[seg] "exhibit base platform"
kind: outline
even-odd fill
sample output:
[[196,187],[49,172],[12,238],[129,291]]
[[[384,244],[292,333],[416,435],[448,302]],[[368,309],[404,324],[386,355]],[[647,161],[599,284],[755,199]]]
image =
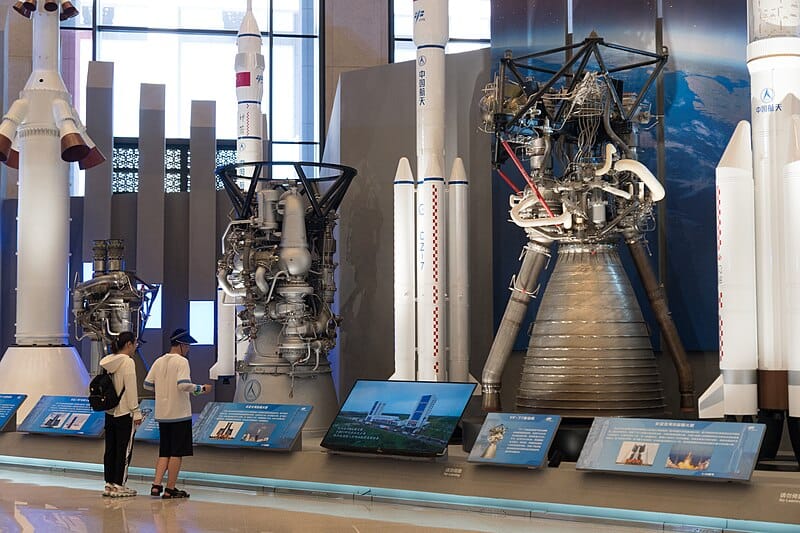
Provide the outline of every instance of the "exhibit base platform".
[[[182,477],[184,483],[331,496],[369,501],[404,503],[540,518],[608,522],[665,530],[694,531],[721,531],[796,532],[800,523],[800,475],[788,472],[755,472],[750,483],[713,482],[694,480],[641,477],[575,471],[574,465],[565,463],[559,467],[533,470],[470,464],[458,447],[451,446],[450,457],[426,462],[377,457],[370,458],[328,454],[308,440],[302,451],[284,452],[206,447],[195,447],[195,456],[184,459]],[[102,474],[103,440],[3,432],[0,436],[0,464]],[[134,450],[131,474],[149,482],[158,445],[137,441]]]

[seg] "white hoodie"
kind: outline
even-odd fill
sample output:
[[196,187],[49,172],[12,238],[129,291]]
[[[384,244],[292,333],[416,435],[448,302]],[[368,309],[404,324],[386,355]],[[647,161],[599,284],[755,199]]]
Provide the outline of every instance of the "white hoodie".
[[118,395],[122,393],[119,404],[113,409],[106,411],[107,414],[117,417],[132,414],[134,420],[142,420],[142,415],[139,409],[138,390],[135,367],[135,364],[132,358],[126,354],[112,354],[104,357],[100,360],[99,364],[111,375],[113,384]]

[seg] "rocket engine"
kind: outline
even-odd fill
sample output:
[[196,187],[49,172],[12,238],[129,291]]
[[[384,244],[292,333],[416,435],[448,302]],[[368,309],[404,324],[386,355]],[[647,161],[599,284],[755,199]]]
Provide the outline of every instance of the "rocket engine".
[[[99,360],[110,351],[111,345],[115,337],[123,331],[132,331],[140,340],[159,287],[145,283],[132,273],[125,270],[123,241],[118,239],[94,240],[93,253],[93,278],[75,285],[72,292],[73,302],[73,314],[77,340],[91,339],[91,357],[90,374],[94,376],[99,372]],[[146,369],[140,356],[136,356],[136,362],[140,385],[140,394],[151,395],[141,387],[141,382],[146,374]]]
[[[481,104],[485,131],[495,134],[493,161],[499,175],[515,190],[509,200],[511,222],[524,229],[530,241],[522,251],[520,273],[511,280],[511,296],[482,375],[484,410],[499,410],[500,378],[531,297],[536,296],[538,277],[551,258],[552,242],[558,242],[558,259],[533,327],[517,398],[518,410],[553,413],[575,418],[599,416],[652,416],[664,413],[663,392],[645,322],[616,250],[620,237],[628,244],[679,374],[682,410],[693,409],[693,382],[684,351],[666,305],[664,293],[649,265],[644,234],[654,228],[654,205],[666,196],[664,187],[637,157],[638,129],[653,120],[644,96],[666,63],[667,51],[658,54],[614,45],[593,34],[579,44],[514,58],[508,52],[501,63],[497,78],[487,86]],[[499,169],[500,164],[510,159],[527,184],[521,189]],[[616,67],[602,57],[605,52],[628,60]],[[645,80],[639,92],[631,92],[625,81]],[[561,63],[566,50],[567,63],[552,69],[552,63]]]
[[[314,407],[308,430],[325,430],[337,407],[327,354],[334,348],[340,318],[332,310],[336,288],[334,279],[336,242],[334,236],[338,208],[357,170],[348,167],[316,163],[266,163],[259,162],[229,165],[216,170],[232,202],[236,215],[222,237],[222,256],[218,263],[218,282],[230,305],[237,305],[236,341],[247,345],[244,357],[237,357],[235,370],[239,377],[237,401],[252,402],[267,394],[271,402],[292,399],[292,403],[311,403]],[[291,179],[262,179],[262,168],[281,173],[287,165],[295,169],[298,177]],[[318,168],[319,177],[308,178],[303,168]],[[244,175],[250,184],[246,192],[239,187]],[[219,375],[233,374],[221,369]]]

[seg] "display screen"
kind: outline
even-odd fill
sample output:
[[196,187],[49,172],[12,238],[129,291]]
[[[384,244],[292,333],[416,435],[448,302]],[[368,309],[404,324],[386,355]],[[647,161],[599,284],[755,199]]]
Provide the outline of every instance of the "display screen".
[[762,424],[681,420],[663,420],[608,418],[597,417],[594,421],[577,463],[577,469],[608,471],[627,473],[744,481],[749,480],[756,462],[766,427]]
[[359,380],[355,384],[320,445],[334,451],[343,451],[425,457],[442,455],[476,385],[470,383],[378,381]]
[[544,465],[551,445],[560,422],[560,416],[543,414],[488,413],[467,461],[471,462],[510,466],[519,466],[531,468],[538,468]]

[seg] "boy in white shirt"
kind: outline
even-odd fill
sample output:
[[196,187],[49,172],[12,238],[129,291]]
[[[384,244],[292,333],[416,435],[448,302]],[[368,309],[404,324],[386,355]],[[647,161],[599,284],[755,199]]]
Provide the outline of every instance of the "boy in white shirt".
[[[186,357],[192,344],[198,342],[183,328],[174,331],[170,338],[171,350],[155,360],[143,384],[146,389],[155,391],[155,419],[159,423],[160,439],[159,456],[156,465],[154,481],[151,490],[151,496],[160,496],[163,489],[163,499],[189,497],[189,493],[175,488],[183,457],[193,455],[192,442],[192,417],[190,396],[211,392],[211,384],[200,385],[192,383],[190,376],[190,366]],[[161,485],[164,475],[168,472],[166,488]]]
[[99,365],[110,374],[116,392],[120,400],[117,406],[105,413],[105,445],[104,464],[105,488],[102,495],[112,497],[127,497],[136,495],[136,491],[125,486],[128,475],[128,468],[132,455],[132,448],[135,431],[142,421],[142,415],[139,409],[138,390],[135,367],[133,359],[138,343],[133,333],[125,331],[119,334],[113,344],[114,353],[100,359]]

